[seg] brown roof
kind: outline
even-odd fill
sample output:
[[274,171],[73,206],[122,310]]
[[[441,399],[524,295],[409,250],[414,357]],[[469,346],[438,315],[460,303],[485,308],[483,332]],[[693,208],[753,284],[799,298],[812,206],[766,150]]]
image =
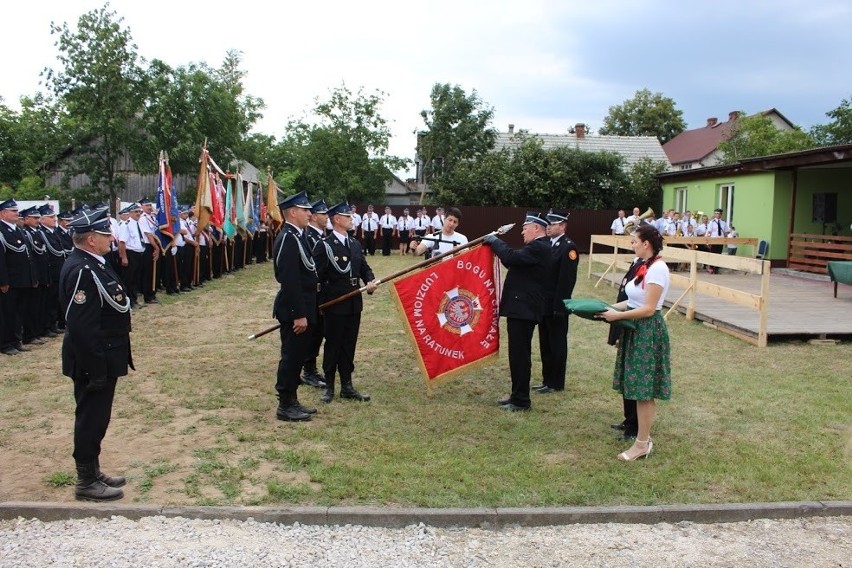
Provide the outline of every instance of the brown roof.
[[[727,121],[721,123],[714,117],[708,119],[706,125],[700,128],[685,131],[662,146],[670,162],[674,167],[678,164],[701,161],[714,152],[722,141],[726,139],[738,116],[738,112],[730,112]],[[793,128],[793,124],[783,115],[774,108],[755,114],[764,116],[774,113]]]

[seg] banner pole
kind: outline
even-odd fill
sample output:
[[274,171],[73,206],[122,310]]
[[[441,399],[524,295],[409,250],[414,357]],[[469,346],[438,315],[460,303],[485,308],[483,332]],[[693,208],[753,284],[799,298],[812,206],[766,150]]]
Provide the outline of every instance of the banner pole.
[[[401,270],[381,279],[375,279],[376,286],[385,283],[400,277],[413,271],[425,268],[461,251],[479,244],[484,241],[485,237],[489,235],[500,235],[504,234],[513,228],[516,223],[510,223],[500,227],[496,230],[481,236],[469,242],[455,247],[443,253],[420,262]],[[358,288],[322,304],[318,308],[320,311],[326,308],[334,305],[363,292],[367,289],[367,285]],[[277,330],[281,325],[280,323],[256,334],[250,335],[247,339],[252,340]]]

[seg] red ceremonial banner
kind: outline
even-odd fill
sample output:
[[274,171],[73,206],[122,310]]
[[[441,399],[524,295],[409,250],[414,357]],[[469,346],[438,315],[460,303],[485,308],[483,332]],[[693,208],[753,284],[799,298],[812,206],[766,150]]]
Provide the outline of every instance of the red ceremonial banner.
[[409,332],[417,348],[417,354],[427,385],[436,384],[497,355],[499,347],[499,330],[500,264],[490,247],[476,246],[460,255],[448,258],[394,283],[393,290]]

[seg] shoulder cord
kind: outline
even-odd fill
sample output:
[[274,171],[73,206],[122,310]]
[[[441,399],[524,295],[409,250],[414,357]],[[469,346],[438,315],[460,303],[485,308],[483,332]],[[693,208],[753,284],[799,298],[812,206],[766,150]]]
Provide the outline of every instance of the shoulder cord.
[[79,284],[82,277],[83,270],[87,268],[90,272],[101,297],[101,307],[105,301],[119,313],[127,313],[131,309],[129,297],[125,295],[124,304],[117,303],[107,292],[105,288],[97,276],[88,266],[84,266],[84,269],[79,269],[77,280],[75,284],[74,291],[65,312],[66,321],[75,294],[79,288]]
[[40,247],[34,242],[32,235],[29,230],[24,230],[25,235],[29,241],[33,249],[36,254],[40,255],[44,254],[46,249],[44,246]]
[[326,249],[326,253],[331,264],[339,274],[348,274],[351,278],[351,259],[345,267],[341,268],[338,264],[334,257],[333,251],[331,247],[326,240],[321,241]]
[[[306,253],[300,239],[296,238],[296,243],[299,249],[301,260],[306,269],[316,272],[316,266],[314,260],[309,256]],[[284,242],[289,234],[285,232],[282,238],[281,245],[275,260],[276,268],[279,263],[281,253],[284,247]]]
[[53,256],[65,258],[65,253],[64,249],[60,250],[53,248],[49,240],[46,235],[46,232],[42,231],[44,244],[46,248]]
[[7,242],[2,231],[0,231],[0,246],[11,251],[15,253],[27,253],[27,249],[26,244],[21,245],[20,247],[16,247]]

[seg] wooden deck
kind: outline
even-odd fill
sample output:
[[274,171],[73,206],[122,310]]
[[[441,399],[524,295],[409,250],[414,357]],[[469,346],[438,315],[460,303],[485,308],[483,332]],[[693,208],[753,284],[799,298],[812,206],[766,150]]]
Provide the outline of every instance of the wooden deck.
[[[841,336],[852,336],[852,287],[840,285],[837,298],[833,298],[833,284],[827,280],[815,280],[771,271],[770,275],[767,332],[769,340],[801,336],[813,338],[837,338]],[[759,328],[759,314],[754,310],[704,294],[697,293],[695,318],[716,326],[721,330],[751,337],[757,337]],[[760,294],[761,276],[723,270],[722,274],[713,275],[702,272],[698,275],[699,280],[756,294]],[[684,289],[673,282],[664,304],[669,308],[681,295]],[[686,307],[679,304],[677,311],[685,313]],[[613,281],[612,276],[608,274],[605,280]],[[617,275],[618,281],[623,276],[622,272]]]

